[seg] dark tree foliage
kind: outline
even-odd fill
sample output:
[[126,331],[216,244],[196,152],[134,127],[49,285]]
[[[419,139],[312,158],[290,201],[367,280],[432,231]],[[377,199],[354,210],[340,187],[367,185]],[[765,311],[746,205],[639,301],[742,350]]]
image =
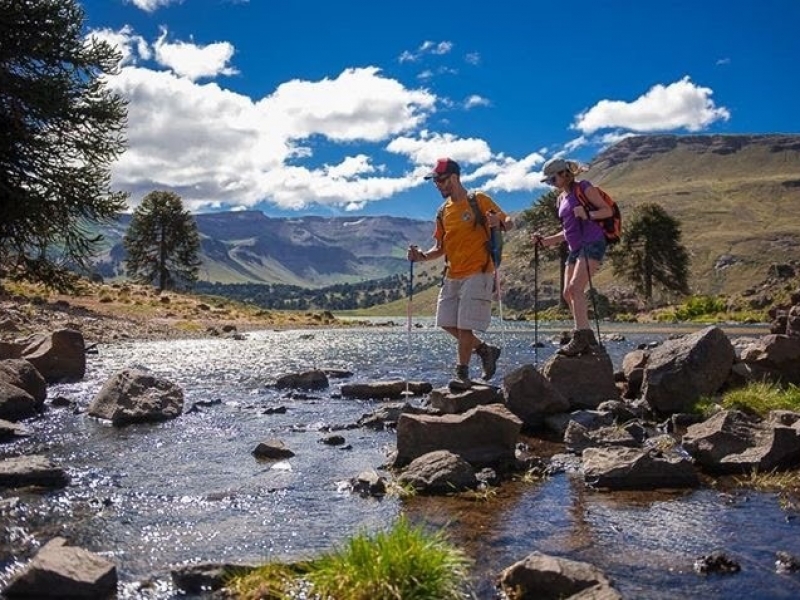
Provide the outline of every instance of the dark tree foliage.
[[62,288],[70,282],[65,265],[83,266],[96,249],[101,238],[91,232],[92,224],[114,218],[125,206],[126,195],[110,191],[110,166],[123,151],[125,146],[126,102],[108,89],[104,77],[115,72],[121,57],[108,43],[83,38],[84,12],[75,0],[0,0],[0,272],[6,270],[10,276],[41,281]]
[[681,224],[656,203],[646,203],[634,209],[626,221],[620,243],[610,254],[614,273],[633,284],[635,291],[643,296],[648,302],[652,301],[654,287],[670,292],[689,294],[688,282],[689,262],[688,254],[681,242]]
[[148,193],[139,207],[134,211],[132,220],[123,240],[127,253],[126,266],[128,276],[145,283],[156,285],[160,290],[193,287],[197,279],[201,262],[199,258],[200,242],[196,222],[190,213],[184,209],[181,199],[176,193],[165,191],[156,191]]
[[[561,224],[558,214],[558,206],[559,190],[551,190],[537,199],[530,208],[522,211],[520,218],[523,226],[533,233],[537,232],[545,236],[551,235],[561,230]],[[567,244],[563,243],[558,246],[545,249],[539,248],[539,261],[559,259],[559,273],[563,273],[568,255]],[[535,251],[527,236],[522,250],[530,257],[532,268],[535,255]],[[566,308],[566,302],[563,297],[564,287],[563,277],[559,277],[559,302],[562,308]]]

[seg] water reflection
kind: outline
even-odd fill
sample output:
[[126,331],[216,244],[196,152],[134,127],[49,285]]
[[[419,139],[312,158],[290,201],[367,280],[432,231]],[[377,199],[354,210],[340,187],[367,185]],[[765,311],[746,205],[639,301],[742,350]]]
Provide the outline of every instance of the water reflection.
[[[493,598],[496,573],[535,550],[591,562],[608,572],[626,598],[729,597],[794,597],[800,594],[795,576],[773,574],[774,551],[781,549],[800,556],[800,537],[796,520],[788,520],[772,495],[750,493],[734,504],[711,488],[680,494],[607,494],[585,489],[578,475],[559,474],[546,481],[509,483],[480,501],[462,498],[364,499],[342,491],[338,483],[385,463],[395,441],[393,433],[354,429],[343,432],[351,451],[320,444],[330,425],[353,423],[376,407],[375,402],[346,400],[337,395],[343,380],[333,380],[331,389],[299,400],[269,386],[279,374],[317,367],[353,370],[353,381],[409,377],[442,385],[449,379],[455,350],[452,340],[426,322],[412,330],[412,350],[409,356],[405,326],[347,330],[269,331],[248,334],[245,341],[221,339],[108,345],[90,358],[86,380],[50,389],[49,396],[67,396],[84,409],[112,373],[125,366],[142,365],[184,387],[187,407],[201,401],[199,410],[169,422],[118,429],[67,409],[54,409],[29,424],[35,435],[0,448],[3,455],[41,453],[67,468],[73,483],[65,490],[43,494],[4,492],[3,497],[19,496],[18,505],[1,512],[0,560],[6,572],[55,534],[116,560],[123,583],[123,598],[143,594],[132,582],[166,574],[170,566],[189,561],[247,561],[306,558],[342,542],[356,532],[386,527],[403,511],[416,521],[444,528],[475,560],[474,590],[478,598]],[[532,362],[532,324],[511,323],[488,332],[490,341],[505,342],[499,372]],[[723,548],[742,562],[744,572],[733,577],[699,577],[690,570],[694,557]],[[606,343],[616,367],[632,347],[669,336],[670,328],[655,333],[625,325],[624,340]],[[297,456],[281,463],[260,462],[250,454],[257,444],[270,438],[280,438]],[[150,597],[171,598],[170,584],[159,581],[148,593]],[[544,323],[539,334],[544,341],[568,326]],[[557,347],[550,343],[538,353],[543,363]],[[285,406],[285,413],[266,414],[267,407]]]

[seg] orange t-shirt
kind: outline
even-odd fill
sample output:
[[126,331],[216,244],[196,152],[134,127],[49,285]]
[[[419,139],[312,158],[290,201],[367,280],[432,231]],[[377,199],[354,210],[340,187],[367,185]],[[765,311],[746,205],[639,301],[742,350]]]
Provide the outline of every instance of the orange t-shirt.
[[[475,215],[469,200],[454,201],[449,197],[443,206],[441,223],[437,217],[434,235],[439,246],[444,248],[446,257],[449,264],[447,278],[462,279],[481,272],[494,273],[494,267],[488,252],[489,231],[486,227],[475,223]],[[476,192],[477,204],[483,214],[492,211],[497,213],[502,222],[507,216],[489,196],[481,192]]]

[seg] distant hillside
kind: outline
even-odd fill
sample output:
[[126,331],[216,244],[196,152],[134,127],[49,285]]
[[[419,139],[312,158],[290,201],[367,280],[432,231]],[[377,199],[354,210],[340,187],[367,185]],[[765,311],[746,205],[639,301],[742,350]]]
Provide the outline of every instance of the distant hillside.
[[[432,222],[387,216],[354,218],[332,217],[271,218],[256,210],[195,215],[201,238],[202,265],[199,278],[204,281],[223,283],[265,283],[315,287],[382,278],[404,272],[407,268],[406,249],[410,243],[426,244],[431,240]],[[96,264],[97,271],[105,278],[122,276],[125,253],[121,243],[131,217],[123,216],[114,226],[102,230],[108,244],[107,250]]]
[[[690,288],[697,294],[737,294],[765,279],[771,265],[800,260],[800,135],[719,135],[683,136],[659,135],[628,138],[609,148],[596,157],[583,177],[606,189],[621,206],[623,217],[643,202],[657,202],[682,223],[683,243],[691,256]],[[512,257],[508,259],[506,289],[524,294],[532,288],[532,277],[528,256],[522,257],[518,233],[508,246]],[[604,268],[595,280],[599,288],[607,290],[621,282],[614,282],[610,268]],[[540,280],[558,287],[558,277],[554,266],[545,266]]]

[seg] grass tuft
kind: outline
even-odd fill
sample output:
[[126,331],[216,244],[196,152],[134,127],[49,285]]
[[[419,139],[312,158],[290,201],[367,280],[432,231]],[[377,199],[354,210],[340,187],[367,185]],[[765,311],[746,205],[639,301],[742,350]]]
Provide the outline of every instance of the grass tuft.
[[317,560],[307,575],[312,591],[320,597],[341,600],[430,600],[455,600],[467,597],[462,586],[468,575],[469,560],[462,551],[449,544],[442,533],[429,534],[420,527],[414,527],[402,516],[391,530],[370,537],[362,533],[351,538],[344,547]]
[[764,417],[772,410],[781,410],[800,411],[800,388],[794,385],[789,385],[784,388],[777,385],[765,382],[751,382],[746,387],[729,391],[724,394],[721,401],[721,406],[725,409],[740,410]]

